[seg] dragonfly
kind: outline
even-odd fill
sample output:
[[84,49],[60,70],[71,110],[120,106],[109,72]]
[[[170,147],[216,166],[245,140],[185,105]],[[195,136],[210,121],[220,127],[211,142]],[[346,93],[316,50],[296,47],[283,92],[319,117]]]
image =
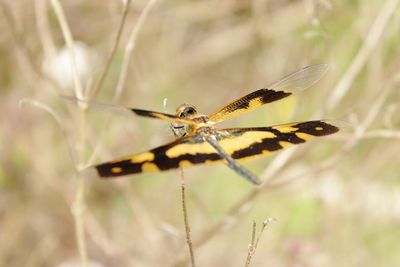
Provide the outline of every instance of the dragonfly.
[[195,106],[188,104],[179,105],[174,114],[125,107],[121,108],[142,117],[167,121],[176,138],[174,141],[143,152],[125,156],[93,166],[101,178],[117,177],[134,174],[164,171],[196,165],[223,162],[237,174],[253,184],[257,185],[261,184],[261,180],[241,164],[242,161],[264,155],[296,145],[302,144],[314,138],[333,134],[339,131],[338,127],[325,120],[315,120],[262,127],[232,128],[215,128],[216,124],[265,105],[282,99],[299,92],[313,85],[326,73],[328,67],[325,63],[308,66],[288,75],[266,87],[250,93],[231,102],[209,115],[199,113]]

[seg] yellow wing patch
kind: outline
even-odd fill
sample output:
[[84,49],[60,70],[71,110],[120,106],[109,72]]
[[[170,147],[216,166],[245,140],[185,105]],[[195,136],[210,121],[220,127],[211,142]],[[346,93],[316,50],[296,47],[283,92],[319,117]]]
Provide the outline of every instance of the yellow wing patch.
[[305,133],[299,132],[297,132],[295,133],[298,138],[299,136],[299,138],[304,140],[308,140],[314,137],[310,135]]
[[160,170],[157,166],[156,164],[149,162],[144,162],[142,166],[142,172],[153,172],[160,171]]
[[130,157],[131,162],[134,163],[139,163],[147,161],[151,161],[154,160],[154,154],[150,152],[146,152],[139,154],[135,156]]
[[277,130],[281,133],[290,133],[295,132],[299,129],[291,126],[294,124],[288,124],[284,125],[271,127],[276,130]]
[[118,174],[122,172],[122,168],[120,167],[112,167],[111,170],[112,173]]

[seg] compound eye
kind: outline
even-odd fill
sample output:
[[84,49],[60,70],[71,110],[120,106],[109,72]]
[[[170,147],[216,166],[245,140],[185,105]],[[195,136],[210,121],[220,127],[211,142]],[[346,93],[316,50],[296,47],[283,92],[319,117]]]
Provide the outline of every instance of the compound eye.
[[194,115],[195,114],[195,110],[192,108],[187,108],[189,109],[185,112],[189,115]]

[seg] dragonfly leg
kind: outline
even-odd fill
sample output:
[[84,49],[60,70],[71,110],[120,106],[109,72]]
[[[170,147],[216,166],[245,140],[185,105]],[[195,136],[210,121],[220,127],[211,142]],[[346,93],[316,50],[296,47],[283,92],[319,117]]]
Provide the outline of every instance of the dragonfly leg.
[[211,145],[219,154],[226,162],[227,166],[231,168],[233,170],[238,174],[253,184],[258,185],[262,184],[261,183],[260,179],[255,175],[248,170],[243,166],[236,162],[219,144],[217,140],[214,135],[209,135],[203,134],[203,139]]

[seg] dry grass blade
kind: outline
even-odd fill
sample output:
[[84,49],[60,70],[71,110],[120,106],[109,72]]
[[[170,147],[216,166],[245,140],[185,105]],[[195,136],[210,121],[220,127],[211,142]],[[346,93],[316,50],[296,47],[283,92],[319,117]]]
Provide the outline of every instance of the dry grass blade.
[[120,73],[118,82],[116,87],[115,94],[113,98],[113,102],[116,102],[120,97],[122,93],[125,83],[129,65],[130,60],[134,49],[136,45],[136,42],[139,32],[151,9],[155,4],[157,0],[149,0],[140,15],[139,18],[131,32],[127,43],[125,47],[124,55]]
[[80,99],[84,99],[84,94],[82,84],[78,73],[76,61],[76,56],[74,45],[74,41],[64,12],[61,3],[57,0],[51,0],[51,3],[54,10],[59,23],[60,23],[61,28],[69,53],[70,58],[72,63],[72,68],[74,80],[74,85],[76,97]]
[[[84,179],[78,174],[77,186],[75,196],[74,202],[71,209],[75,222],[75,233],[79,250],[81,267],[88,267],[88,256],[84,226],[83,216],[85,203],[84,204],[85,184]],[[74,46],[74,41],[63,9],[61,3],[57,0],[51,0],[51,3],[61,27],[61,30],[69,52],[69,56],[72,63],[72,68],[74,84],[75,94],[77,98],[82,99],[84,98],[84,93],[77,67]],[[77,144],[78,152],[78,168],[79,170],[84,163],[85,159],[86,137],[86,108],[80,104],[79,109],[79,139]]]
[[368,33],[366,38],[356,56],[352,62],[349,68],[340,80],[332,92],[329,98],[330,100],[327,109],[331,110],[338,105],[338,104],[350,88],[354,81],[356,77],[360,72],[364,66],[373,50],[379,42],[382,35],[387,25],[397,9],[398,0],[387,0],[383,6],[379,14],[375,20]]
[[125,0],[127,1],[123,1],[123,12],[116,36],[111,52],[107,60],[103,70],[100,75],[100,77],[95,85],[91,91],[91,95],[88,99],[94,99],[97,95],[101,89],[101,88],[109,70],[112,62],[115,56],[122,34],[125,24],[129,9],[131,1],[132,0]]

